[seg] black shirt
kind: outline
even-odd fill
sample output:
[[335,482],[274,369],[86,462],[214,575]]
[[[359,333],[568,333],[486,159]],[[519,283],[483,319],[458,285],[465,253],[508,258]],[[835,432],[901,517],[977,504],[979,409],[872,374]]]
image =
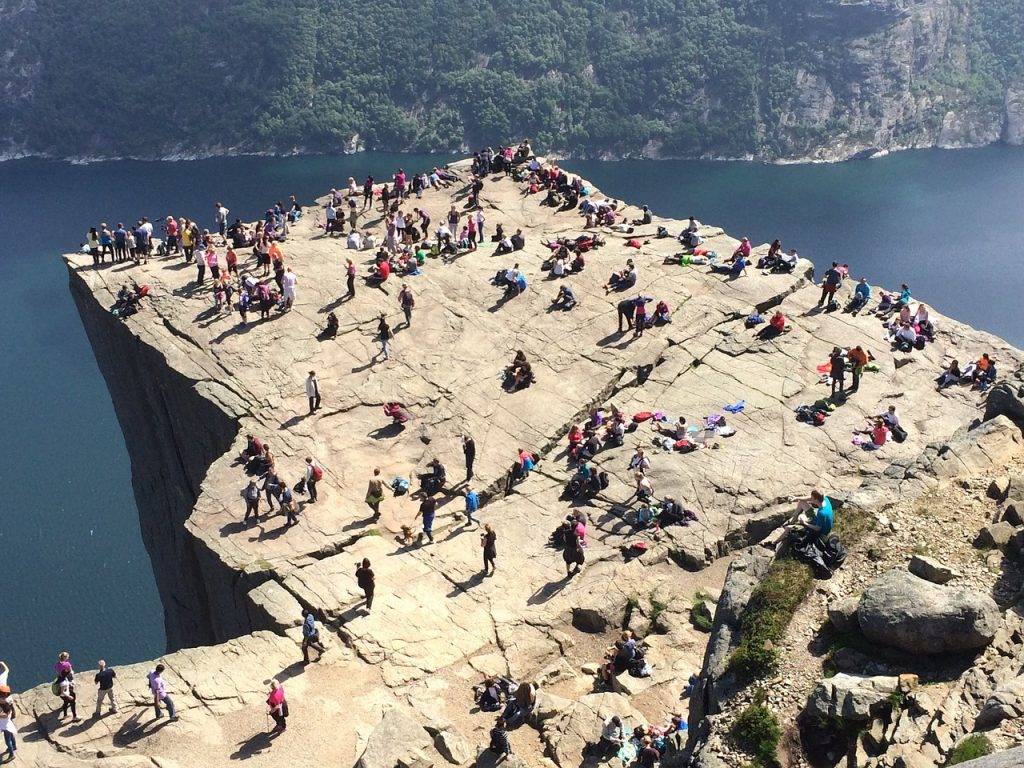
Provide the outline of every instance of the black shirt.
[[644,768],[654,768],[654,767],[660,758],[660,753],[652,746],[647,746],[639,752],[637,759],[638,765]]
[[108,690],[112,688],[116,673],[114,669],[109,667],[99,672],[95,675],[95,681],[99,686],[99,690]]

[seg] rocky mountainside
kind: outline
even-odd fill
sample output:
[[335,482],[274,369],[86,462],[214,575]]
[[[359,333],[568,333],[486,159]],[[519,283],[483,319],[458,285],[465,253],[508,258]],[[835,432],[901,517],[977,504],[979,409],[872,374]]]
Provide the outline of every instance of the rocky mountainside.
[[[286,5],[263,0],[183,0],[169,17],[158,0],[128,4],[94,0],[0,0],[0,23],[5,31],[0,79],[0,153],[72,157],[173,157],[233,153],[338,152],[359,149],[439,151],[498,144],[526,134],[548,153],[592,157],[723,157],[771,160],[833,160],[906,147],[959,147],[1024,140],[1024,62],[1018,43],[1024,34],[1024,0],[654,0],[640,4],[591,0],[505,0],[469,9],[450,0],[403,0],[367,6],[354,0],[297,0]],[[131,45],[113,44],[128,34]]]
[[[311,209],[292,228],[281,248],[299,280],[295,307],[246,324],[216,307],[179,256],[94,268],[88,255],[67,256],[73,290],[125,433],[146,538],[175,646],[199,645],[163,657],[181,721],[153,720],[142,664],[119,671],[120,712],[75,723],[60,719],[48,686],[22,694],[20,763],[39,767],[228,765],[243,758],[251,765],[336,763],[371,768],[494,765],[487,746],[495,715],[476,708],[471,686],[494,674],[538,683],[535,710],[510,736],[514,753],[506,767],[593,768],[601,720],[617,713],[630,728],[688,716],[693,737],[662,763],[725,758],[730,767],[748,759],[722,728],[752,690],[725,667],[749,628],[742,618],[771,575],[780,526],[795,512],[791,498],[820,486],[845,503],[838,520],[854,554],[836,578],[837,596],[852,596],[860,541],[871,532],[858,519],[909,532],[909,512],[886,510],[895,496],[910,504],[952,480],[1014,462],[1021,442],[1014,388],[984,400],[967,386],[935,392],[934,375],[951,356],[967,361],[988,350],[1006,371],[1024,364],[1024,354],[1001,340],[933,313],[937,339],[920,351],[891,352],[875,314],[821,310],[806,260],[791,274],[750,273],[735,280],[682,261],[677,240],[655,236],[658,225],[678,232],[681,222],[658,218],[629,235],[605,230],[606,244],[587,253],[585,270],[566,278],[580,301],[570,312],[551,308],[558,281],[542,268],[548,238],[580,234],[577,213],[544,207],[516,181],[489,177],[480,198],[489,227],[523,228],[526,246],[499,257],[492,242],[449,259],[428,258],[420,273],[405,279],[417,296],[411,324],[398,326],[388,361],[381,358],[375,335],[380,312],[399,320],[396,279],[378,288],[360,281],[348,300],[342,261],[351,256],[365,275],[372,253],[347,250],[344,239],[324,236]],[[255,523],[243,522],[245,470],[236,459],[248,431],[271,443],[282,482],[292,485],[312,455],[324,466],[316,504],[303,499],[296,527],[262,505]],[[568,500],[563,491],[576,469],[565,451],[570,427],[614,404],[637,419],[625,445],[604,447],[592,460],[609,484],[590,499]],[[418,530],[418,496],[388,494],[375,521],[364,499],[373,469],[414,480],[434,456],[445,462],[453,492],[440,494],[432,545],[405,539],[403,525]],[[874,351],[876,371],[819,427],[797,421],[793,408],[829,394],[818,367],[835,344],[861,344]],[[640,267],[636,290],[671,304],[672,322],[638,335],[615,329],[621,293],[605,290],[606,277],[629,257]],[[636,524],[635,480],[627,463],[638,445],[647,448],[655,497],[678,499],[697,519],[655,530]],[[960,623],[991,643],[991,658],[1019,642],[999,589],[996,601],[965,596]],[[462,520],[462,432],[477,440],[473,484],[484,504],[477,516],[497,532],[497,571],[483,576],[479,528]],[[783,722],[817,682],[810,660],[797,656],[766,699]],[[650,675],[597,680],[608,649],[626,628],[640,638]],[[852,434],[890,403],[897,403],[909,437],[875,452],[862,449]],[[574,576],[548,537],[575,510],[586,520],[585,564]],[[262,692],[272,676],[284,682],[293,711],[287,733],[269,739]],[[301,664],[299,625],[303,607],[322,621],[328,650],[322,663]],[[697,449],[671,451],[647,411],[687,417]],[[122,321],[105,310],[129,278],[151,287],[141,312]],[[532,361],[536,382],[515,393],[502,388],[502,370],[518,349]],[[743,322],[754,308],[780,308],[789,319],[789,331],[771,339]],[[467,192],[458,184],[415,201],[438,222]],[[529,282],[522,296],[505,297],[489,278],[516,261]],[[520,448],[540,455],[535,471],[506,493],[505,477]],[[377,577],[371,613],[355,580],[355,564],[369,557]],[[866,688],[889,697],[911,682],[885,667]],[[324,407],[311,415],[302,382],[311,368],[318,372]],[[706,224],[704,246],[725,255],[738,241]],[[981,582],[981,565],[957,566],[957,596]],[[392,425],[380,406],[400,400],[414,416],[403,428]],[[89,706],[91,674],[79,671],[80,707]],[[381,234],[379,211],[361,215],[360,227]],[[319,335],[329,311],[340,319],[335,338]],[[711,415],[727,415],[728,429],[704,429]],[[748,666],[764,656],[747,637]],[[692,703],[686,701],[688,680],[700,672]],[[962,712],[947,737],[963,735]],[[1017,499],[1012,481],[999,494]],[[904,543],[880,529],[893,548]],[[970,691],[990,694],[983,680]],[[243,259],[242,274],[259,271]]]

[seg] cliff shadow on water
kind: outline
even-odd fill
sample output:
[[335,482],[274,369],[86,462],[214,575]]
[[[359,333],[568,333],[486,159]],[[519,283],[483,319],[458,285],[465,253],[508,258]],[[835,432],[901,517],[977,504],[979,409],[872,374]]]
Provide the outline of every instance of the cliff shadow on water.
[[252,630],[244,609],[225,616],[224,605],[237,605],[232,595],[217,594],[225,589],[232,592],[236,574],[216,573],[215,558],[202,558],[198,543],[185,526],[198,498],[202,482],[211,464],[229,449],[238,432],[239,424],[195,389],[195,382],[174,370],[153,346],[143,343],[129,328],[104,308],[73,265],[68,264],[70,289],[114,405],[131,461],[133,489],[137,503],[143,541],[148,552],[163,605],[168,651],[219,642]]

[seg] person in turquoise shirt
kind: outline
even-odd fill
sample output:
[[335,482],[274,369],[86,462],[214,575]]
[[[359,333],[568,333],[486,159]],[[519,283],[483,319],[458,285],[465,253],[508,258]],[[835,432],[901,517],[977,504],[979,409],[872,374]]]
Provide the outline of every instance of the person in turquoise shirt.
[[872,290],[871,286],[867,283],[866,278],[862,277],[855,289],[850,309],[854,311],[858,310],[866,305],[871,298]]

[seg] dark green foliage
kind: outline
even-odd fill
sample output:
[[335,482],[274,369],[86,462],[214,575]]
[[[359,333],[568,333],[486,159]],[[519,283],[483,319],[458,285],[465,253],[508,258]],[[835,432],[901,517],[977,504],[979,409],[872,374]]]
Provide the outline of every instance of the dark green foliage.
[[972,734],[961,741],[953,750],[949,757],[948,762],[949,766],[960,764],[992,753],[992,746],[987,737],[983,734]]
[[774,768],[779,765],[777,755],[778,742],[781,734],[779,723],[773,712],[763,704],[755,703],[745,708],[734,722],[731,733],[739,746],[755,757],[755,764],[761,768]]
[[[368,149],[439,151],[532,138],[539,149],[585,155],[636,154],[653,145],[664,155],[781,156],[815,145],[844,130],[842,112],[815,123],[803,122],[794,102],[798,71],[807,70],[827,79],[839,99],[853,99],[859,73],[846,44],[852,36],[874,34],[896,20],[882,17],[852,24],[844,21],[845,6],[798,0],[510,0],[466,4],[447,0],[293,0],[287,3],[257,0],[40,0],[17,50],[26,61],[10,63],[8,78],[29,84],[24,92],[0,96],[0,122],[7,136],[33,150],[64,154],[152,154],[207,149],[339,151],[355,137]],[[962,23],[955,32],[969,63],[949,60],[914,80],[922,94],[956,93],[987,108],[997,103],[1006,84],[1024,73],[1024,0],[963,0]],[[919,117],[930,125],[942,117],[937,111]]]

